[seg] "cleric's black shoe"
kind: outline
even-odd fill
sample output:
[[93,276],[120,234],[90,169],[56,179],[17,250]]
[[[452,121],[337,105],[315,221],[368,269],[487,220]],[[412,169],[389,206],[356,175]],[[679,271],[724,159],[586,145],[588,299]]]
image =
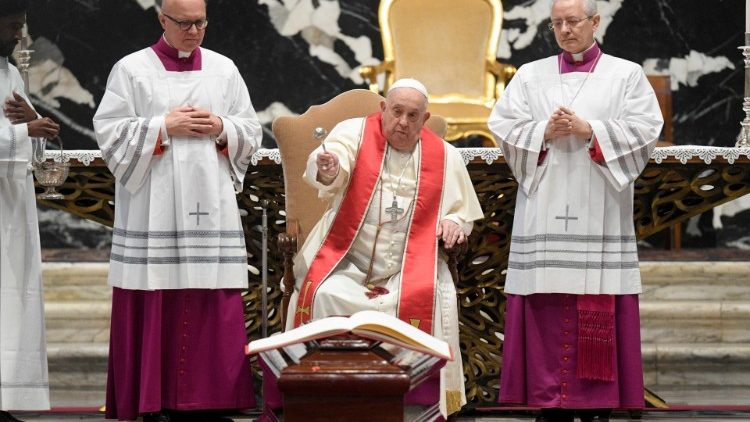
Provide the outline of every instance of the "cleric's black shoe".
[[198,420],[201,422],[235,422],[231,417],[225,416],[220,413],[208,412],[204,412]]
[[552,408],[548,409],[541,409],[542,415],[536,418],[536,422],[574,422],[574,410],[569,409]]
[[234,422],[232,419],[219,412],[205,411],[183,411],[179,412],[171,412],[172,417],[170,422]]
[[0,422],[23,422],[23,421],[13,416],[13,415],[6,411],[0,411]]
[[144,414],[142,418],[144,422],[171,422],[170,415],[165,412],[156,412]]
[[585,409],[583,410],[578,410],[577,413],[582,422],[596,422],[594,421],[603,422],[608,422],[613,409]]

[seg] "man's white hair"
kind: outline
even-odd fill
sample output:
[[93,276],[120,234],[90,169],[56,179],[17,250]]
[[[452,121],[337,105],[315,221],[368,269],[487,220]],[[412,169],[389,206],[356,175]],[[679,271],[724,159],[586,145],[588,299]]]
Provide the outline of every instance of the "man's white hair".
[[[596,15],[598,11],[597,6],[597,1],[595,0],[580,0],[583,4],[584,13],[588,16],[592,16]],[[559,1],[560,0],[552,0],[551,3],[551,8],[555,3]]]

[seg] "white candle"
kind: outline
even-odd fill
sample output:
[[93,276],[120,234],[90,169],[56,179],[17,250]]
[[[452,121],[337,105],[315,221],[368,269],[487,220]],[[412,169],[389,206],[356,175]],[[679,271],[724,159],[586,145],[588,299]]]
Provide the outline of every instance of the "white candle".
[[746,0],[746,33],[750,33],[750,0]]

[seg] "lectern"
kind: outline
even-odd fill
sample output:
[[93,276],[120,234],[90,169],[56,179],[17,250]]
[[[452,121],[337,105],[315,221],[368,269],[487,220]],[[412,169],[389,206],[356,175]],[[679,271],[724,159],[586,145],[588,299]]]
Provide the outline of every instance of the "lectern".
[[322,340],[317,347],[310,349],[298,364],[283,369],[278,380],[278,386],[284,396],[284,422],[306,421],[310,422],[351,421],[365,422],[369,421],[396,422],[403,421],[404,397],[410,386],[410,376],[406,369],[389,363],[393,356],[372,341],[352,336],[343,336]]

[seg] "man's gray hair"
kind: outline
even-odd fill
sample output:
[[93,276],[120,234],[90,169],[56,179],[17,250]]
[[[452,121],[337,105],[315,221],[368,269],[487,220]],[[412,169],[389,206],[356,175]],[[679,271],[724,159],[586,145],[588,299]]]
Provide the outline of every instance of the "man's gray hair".
[[[595,0],[580,0],[583,4],[584,13],[588,16],[592,16],[596,15],[598,11],[597,6],[597,1]],[[551,2],[551,6],[552,6],[557,2],[560,0],[552,0]]]

